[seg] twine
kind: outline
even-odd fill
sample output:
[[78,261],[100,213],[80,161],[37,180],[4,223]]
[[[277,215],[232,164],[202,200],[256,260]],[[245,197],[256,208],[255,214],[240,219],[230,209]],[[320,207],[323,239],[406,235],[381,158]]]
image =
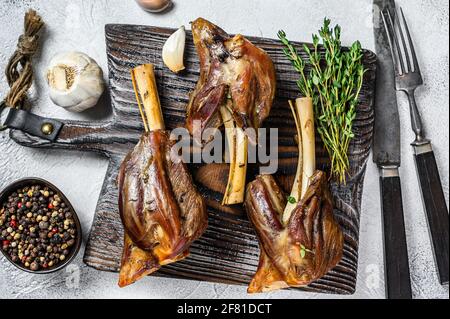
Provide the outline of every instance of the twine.
[[6,106],[14,108],[23,108],[26,98],[26,93],[31,86],[33,81],[32,58],[39,48],[39,36],[38,34],[44,25],[44,23],[39,15],[34,10],[30,10],[25,14],[24,23],[24,34],[19,37],[16,50],[8,62],[5,73],[10,90],[5,99]]

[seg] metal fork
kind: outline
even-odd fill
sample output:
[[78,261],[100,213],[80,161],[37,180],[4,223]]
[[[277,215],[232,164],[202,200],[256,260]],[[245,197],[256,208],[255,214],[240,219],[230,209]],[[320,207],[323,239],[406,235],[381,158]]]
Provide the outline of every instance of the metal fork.
[[396,90],[406,93],[409,101],[412,128],[415,134],[415,139],[412,145],[415,152],[415,161],[422,193],[422,198],[427,215],[434,252],[435,259],[441,284],[447,284],[449,280],[449,217],[438,169],[430,140],[426,139],[423,128],[421,118],[415,98],[415,90],[422,85],[423,81],[417,57],[402,8],[400,8],[401,20],[396,11],[392,12],[385,10],[381,14],[388,38],[394,63],[396,83]]

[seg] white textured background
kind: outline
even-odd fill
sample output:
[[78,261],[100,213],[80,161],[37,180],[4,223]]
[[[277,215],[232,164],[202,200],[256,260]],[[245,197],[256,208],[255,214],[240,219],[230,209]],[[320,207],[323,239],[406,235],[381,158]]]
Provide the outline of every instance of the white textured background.
[[[8,57],[13,53],[18,35],[22,32],[23,14],[29,8],[34,8],[41,14],[47,25],[43,41],[43,50],[35,60],[36,84],[32,91],[33,110],[39,114],[58,118],[103,119],[108,116],[107,107],[103,105],[85,114],[75,115],[53,106],[48,97],[44,76],[45,67],[52,55],[62,50],[77,50],[85,52],[97,60],[106,74],[107,70],[103,27],[107,23],[127,23],[177,27],[201,16],[211,20],[229,32],[275,38],[277,30],[283,28],[292,40],[310,41],[310,35],[320,27],[324,16],[332,18],[332,23],[339,23],[343,28],[343,41],[346,45],[358,38],[367,49],[374,49],[372,25],[372,5],[370,0],[226,0],[176,0],[175,10],[163,15],[152,15],[144,12],[131,0],[0,0],[0,98],[5,95],[7,87],[3,73]],[[124,289],[117,288],[117,274],[100,272],[86,266],[81,262],[84,246],[75,262],[65,270],[49,275],[33,275],[17,270],[0,256],[0,298],[36,297],[59,298],[105,297],[132,298],[246,298],[246,287],[150,277]],[[398,0],[405,10],[416,45],[426,85],[418,90],[418,101],[428,136],[433,141],[448,206],[449,186],[449,9],[447,0]],[[57,185],[71,200],[81,219],[86,240],[106,169],[106,160],[91,154],[71,152],[26,149],[9,140],[7,132],[0,134],[0,188],[18,178],[34,176],[45,178]],[[426,220],[421,201],[410,142],[414,139],[410,130],[408,106],[404,96],[399,96],[402,132],[402,163],[401,172],[413,290],[416,298],[449,298],[448,286],[440,287],[434,265]],[[384,298],[383,254],[378,176],[377,168],[369,161],[363,198],[357,291],[353,298]],[[337,296],[319,295],[294,291],[282,291],[254,296],[260,298],[341,298]]]

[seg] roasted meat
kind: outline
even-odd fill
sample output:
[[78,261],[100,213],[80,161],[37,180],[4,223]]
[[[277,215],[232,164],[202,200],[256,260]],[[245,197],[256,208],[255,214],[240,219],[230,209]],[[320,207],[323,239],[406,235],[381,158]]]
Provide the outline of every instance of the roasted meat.
[[[146,65],[134,69],[136,80],[146,111],[145,113],[139,104],[147,131],[141,137],[139,142],[135,147],[126,157],[122,163],[118,177],[119,191],[119,209],[125,232],[124,247],[121,264],[119,283],[121,287],[131,284],[142,277],[156,271],[162,266],[185,258],[189,253],[189,247],[193,241],[200,237],[207,226],[207,212],[204,200],[196,188],[186,166],[171,150],[175,142],[170,140],[170,132],[164,131],[152,66]],[[145,118],[144,114],[152,114],[152,119]]]
[[187,110],[187,127],[193,135],[194,131],[194,121],[200,121],[202,131],[208,127],[216,128],[222,125],[222,121],[219,111],[219,107],[225,104],[226,100],[231,99],[232,115],[238,127],[245,128],[249,127],[258,128],[263,121],[268,117],[275,94],[276,81],[275,74],[275,69],[272,61],[265,51],[255,46],[241,35],[230,37],[227,33],[217,26],[204,19],[200,18],[192,22],[192,30],[194,41],[200,61],[200,78],[190,100]]
[[[202,234],[207,225],[207,216],[205,202],[194,186],[192,179],[184,163],[171,160],[171,148],[174,143],[170,141],[168,132],[160,131],[153,131],[144,134],[135,148],[124,160],[120,169],[119,180],[119,206],[121,217],[126,233],[129,238],[123,256],[122,265],[130,264],[128,269],[122,266],[120,286],[130,284],[143,276],[158,270],[160,266],[184,258],[187,254],[190,244]],[[145,258],[133,263],[134,254],[144,254]]]
[[223,199],[223,205],[239,204],[244,201],[245,182],[247,167],[247,153],[249,138],[245,133],[245,129],[250,128],[258,129],[263,121],[267,118],[270,112],[275,94],[276,82],[274,64],[266,52],[254,45],[241,35],[231,37],[219,27],[203,19],[199,18],[192,23],[192,30],[194,41],[200,61],[200,77],[187,107],[187,117],[186,126],[192,135],[198,139],[206,128],[217,128],[225,124],[228,144],[230,151],[230,170],[228,184]]
[[333,215],[332,199],[328,187],[325,173],[317,170],[312,177],[306,193],[293,210],[287,222],[283,222],[283,211],[287,203],[287,196],[278,185],[273,177],[268,175],[260,176],[247,186],[245,205],[249,217],[257,233],[260,244],[260,259],[258,269],[248,288],[249,293],[263,292],[288,287],[297,287],[307,285],[323,276],[341,260],[343,247],[343,234]]

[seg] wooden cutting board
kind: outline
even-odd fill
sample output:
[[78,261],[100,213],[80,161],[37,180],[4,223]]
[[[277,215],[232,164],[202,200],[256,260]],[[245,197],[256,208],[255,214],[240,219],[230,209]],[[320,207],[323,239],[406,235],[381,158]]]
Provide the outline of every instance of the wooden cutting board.
[[[186,71],[180,75],[172,74],[163,64],[161,57],[162,47],[166,39],[174,30],[156,27],[113,24],[105,27],[113,120],[109,122],[88,122],[66,121],[58,139],[54,144],[17,131],[11,131],[11,137],[20,144],[31,147],[68,149],[98,152],[108,157],[110,162],[98,202],[84,258],[86,264],[100,270],[118,272],[122,248],[123,229],[118,210],[118,192],[116,180],[120,164],[125,155],[137,142],[143,129],[131,83],[129,69],[141,64],[151,63],[155,65],[158,87],[167,129],[183,126],[185,119],[185,107],[188,101],[189,92],[193,90],[199,75],[199,65],[191,34],[188,32],[186,51]],[[247,285],[255,272],[258,262],[259,251],[257,238],[242,206],[224,207],[219,204],[226,185],[228,170],[227,165],[205,166],[190,167],[199,189],[207,200],[209,216],[209,226],[203,236],[192,245],[190,256],[185,260],[162,268],[156,275],[160,275],[225,283]],[[302,289],[317,292],[348,294],[354,293],[357,277],[358,245],[361,199],[366,163],[370,151],[374,119],[373,104],[376,57],[371,51],[364,51],[364,63],[367,70],[354,129],[356,136],[350,147],[350,177],[346,186],[331,185],[335,203],[335,214],[344,231],[345,237],[344,256],[339,265],[320,280]],[[267,51],[274,61],[277,71],[277,96],[269,119],[264,123],[265,127],[275,127],[279,129],[279,170],[276,177],[287,191],[290,187],[297,164],[297,147],[294,140],[295,126],[286,101],[299,96],[296,81],[298,76],[282,53],[280,44],[277,40],[249,37],[252,42]],[[318,167],[326,170],[328,163],[327,157],[318,139]],[[252,181],[258,170],[253,166],[249,168],[248,181]]]

